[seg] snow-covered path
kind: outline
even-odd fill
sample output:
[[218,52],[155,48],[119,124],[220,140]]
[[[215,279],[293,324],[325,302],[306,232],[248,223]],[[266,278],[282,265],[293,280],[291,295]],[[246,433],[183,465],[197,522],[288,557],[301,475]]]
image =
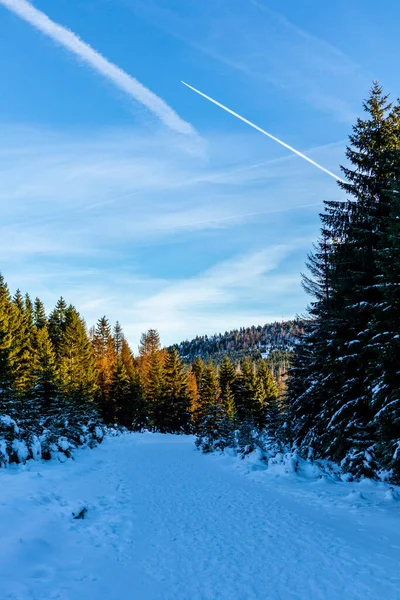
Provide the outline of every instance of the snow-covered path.
[[[376,499],[381,492],[366,487],[362,496],[356,493],[352,502],[347,484],[299,481],[289,477],[274,478],[261,472],[245,475],[233,459],[205,456],[194,450],[193,439],[182,437],[145,434],[108,439],[98,449],[78,451],[75,459],[61,465],[32,463],[23,470],[0,471],[0,599],[5,600],[173,600],[238,600],[257,599],[280,600],[370,600],[400,600],[400,503],[368,505],[368,494]],[[85,520],[74,520],[70,514],[86,504],[89,508]]]

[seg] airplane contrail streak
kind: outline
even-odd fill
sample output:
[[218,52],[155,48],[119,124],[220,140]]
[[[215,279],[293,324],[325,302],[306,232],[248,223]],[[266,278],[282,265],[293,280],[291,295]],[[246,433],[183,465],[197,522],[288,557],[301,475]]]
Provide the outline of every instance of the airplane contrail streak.
[[0,5],[2,5],[41,32],[46,35],[59,45],[64,47],[117,87],[142,104],[172,130],[184,134],[197,135],[190,124],[183,120],[167,103],[129,74],[103,56],[82,40],[74,33],[63,26],[53,21],[44,13],[36,8],[26,0],[0,0]]
[[182,84],[214,104],[258,131],[276,142],[327,174],[339,182],[345,183],[345,181],[341,178],[304,154],[298,150],[281,140],[255,124],[204,93],[185,82],[181,81]]

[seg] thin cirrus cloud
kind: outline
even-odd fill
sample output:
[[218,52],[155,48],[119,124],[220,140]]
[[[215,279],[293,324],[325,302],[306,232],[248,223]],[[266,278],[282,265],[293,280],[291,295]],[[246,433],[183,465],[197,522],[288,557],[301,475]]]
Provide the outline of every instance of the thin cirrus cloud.
[[180,117],[167,103],[133,77],[119,67],[108,60],[86,43],[81,40],[76,34],[52,20],[44,13],[25,0],[0,0],[1,4],[50,38],[55,42],[68,50],[118,88],[140,103],[161,120],[170,129],[181,134],[196,135],[194,128]]
[[171,35],[196,49],[206,57],[208,63],[221,63],[227,72],[236,71],[253,80],[255,90],[276,89],[281,94],[289,94],[301,101],[306,101],[311,108],[332,116],[335,120],[346,124],[354,122],[362,95],[369,84],[371,76],[335,46],[297,26],[282,14],[271,10],[263,3],[251,0],[231,0],[228,11],[223,3],[200,3],[195,0],[187,0],[184,13],[179,13],[161,0],[118,0],[132,11],[166,31]]
[[[56,221],[64,223],[63,231],[74,230],[78,216],[80,223],[103,224],[108,240],[116,234],[120,239],[125,233],[134,237],[176,235],[181,230],[205,229],[214,225],[228,227],[258,216],[304,209],[320,204],[324,198],[337,193],[335,184],[317,172],[307,170],[292,156],[277,158],[271,153],[269,160],[259,161],[259,153],[264,147],[261,140],[246,136],[228,135],[221,141],[210,138],[211,163],[205,158],[194,156],[184,146],[176,147],[170,134],[148,136],[145,132],[132,135],[131,131],[98,134],[93,141],[91,136],[51,135],[42,132],[18,133],[1,129],[0,154],[4,154],[0,167],[0,201],[3,217],[0,229],[19,224],[34,228],[47,224],[51,234]],[[330,166],[338,162],[343,147],[341,143],[308,150],[309,155],[320,158]],[[306,183],[312,179],[312,191],[306,189]],[[235,149],[240,147],[241,163]],[[247,202],[243,206],[243,193]],[[285,202],[276,202],[281,197]]]
[[[0,128],[0,205],[2,216],[0,227],[0,269],[14,292],[17,287],[43,298],[49,310],[61,294],[77,306],[91,326],[103,312],[113,321],[120,318],[134,347],[141,331],[151,326],[159,327],[164,343],[172,343],[184,336],[266,321],[281,312],[288,318],[305,306],[299,276],[307,251],[316,234],[316,222],[321,200],[337,198],[340,191],[334,181],[316,170],[306,168],[292,155],[277,158],[273,147],[266,152],[263,138],[245,132],[209,135],[210,159],[192,154],[187,138],[160,128],[150,137],[146,131],[118,131],[59,133],[8,126]],[[342,143],[306,150],[310,155],[333,168],[339,161],[344,149]],[[287,252],[284,245],[292,246],[294,236],[305,238],[300,246]],[[295,232],[287,226],[295,219]],[[182,140],[180,147],[174,144],[176,137]]]
[[[280,273],[279,269],[287,257],[301,246],[301,240],[292,240],[290,244],[283,244],[265,247],[259,250],[233,256],[188,279],[164,283],[159,291],[143,300],[138,301],[126,314],[127,321],[148,326],[155,326],[162,332],[169,343],[178,341],[186,336],[191,337],[200,331],[212,333],[269,320],[276,320],[283,316],[273,312],[277,297],[289,294],[298,298],[302,294],[299,276]],[[132,338],[137,338],[139,331],[136,326],[131,325],[127,330]],[[287,305],[281,301],[280,310],[287,310]],[[253,305],[248,306],[250,297]]]

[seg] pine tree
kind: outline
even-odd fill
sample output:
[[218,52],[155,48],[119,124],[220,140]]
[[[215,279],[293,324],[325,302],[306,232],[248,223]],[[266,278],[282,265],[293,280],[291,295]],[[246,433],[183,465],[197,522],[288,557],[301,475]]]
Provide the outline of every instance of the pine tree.
[[124,340],[124,336],[122,328],[119,322],[117,321],[114,327],[113,331],[114,349],[114,353],[117,357],[121,356],[122,352],[122,348]]
[[11,391],[12,378],[10,360],[10,356],[12,344],[12,340],[14,317],[15,308],[11,301],[10,293],[2,275],[0,273],[0,413],[7,414],[13,413],[12,390]]
[[262,408],[262,415],[261,428],[265,428],[269,436],[274,439],[277,439],[278,435],[278,431],[281,425],[282,411],[278,401],[278,387],[271,371],[268,367],[266,362],[263,360],[258,364],[257,377],[263,389],[262,396],[263,407]]
[[148,428],[150,420],[149,409],[144,390],[141,380],[139,368],[137,362],[133,361],[133,366],[130,374],[129,374],[131,389],[131,397],[132,423],[133,430],[138,431]]
[[189,433],[190,429],[190,397],[188,391],[187,377],[180,359],[177,348],[172,348],[168,353],[165,363],[164,372],[164,388],[163,392],[164,398],[164,415],[165,421],[164,426],[164,430],[174,433]]
[[34,333],[34,374],[35,378],[34,389],[34,394],[40,409],[40,413],[44,418],[49,420],[49,426],[53,418],[59,414],[60,406],[57,400],[58,391],[57,386],[57,372],[55,355],[48,331],[46,325],[36,329]]
[[200,396],[196,378],[193,372],[192,368],[190,368],[187,374],[187,385],[188,393],[190,400],[190,405],[191,419],[192,425],[195,425],[195,421],[194,416],[198,412],[200,404]]
[[115,341],[112,335],[111,327],[107,318],[103,317],[98,320],[92,341],[92,345],[96,362],[97,372],[97,400],[105,422],[109,424],[114,423],[116,416],[116,412],[115,401],[110,392],[112,378],[116,365]]
[[210,360],[204,367],[199,392],[200,390],[200,396],[201,402],[200,411],[202,412],[206,410],[208,406],[218,404],[220,396],[220,391],[218,379],[215,367]]
[[260,430],[264,423],[264,390],[261,381],[257,378],[254,365],[250,359],[246,358],[241,365],[241,370],[234,383],[233,387],[233,391],[235,399],[237,418],[239,422],[247,421]]
[[163,393],[164,385],[164,372],[165,352],[161,348],[159,333],[155,329],[151,329],[142,335],[139,347],[139,356],[138,363],[139,367],[141,384],[144,391],[149,417],[149,425],[154,430],[163,430],[164,426],[164,397]]
[[85,407],[89,403],[93,403],[96,390],[97,373],[95,359],[92,347],[87,334],[85,323],[75,308],[69,305],[66,312],[66,320],[65,329],[59,351],[59,360],[58,375],[59,383],[62,394],[66,401],[73,405]]
[[191,370],[195,376],[198,389],[200,389],[202,381],[203,374],[205,367],[204,363],[201,357],[197,356],[192,363],[191,368]]
[[393,474],[393,480],[400,484],[400,338],[399,333],[400,325],[400,143],[389,156],[393,163],[393,179],[385,192],[388,197],[389,209],[380,239],[377,263],[381,271],[381,277],[377,277],[377,285],[382,293],[382,302],[377,305],[378,313],[374,320],[373,333],[373,341],[377,344],[380,360],[375,372],[372,384],[375,411],[374,422],[377,432],[376,452],[379,460],[385,469],[392,470]]
[[160,350],[153,350],[149,357],[148,368],[144,382],[145,395],[149,411],[150,424],[153,430],[158,431],[165,431],[165,407],[164,384],[164,362],[165,354]]
[[134,361],[131,350],[128,343],[123,336],[122,340],[120,356],[126,372],[131,380],[135,377],[135,366]]
[[222,401],[229,419],[233,421],[236,414],[236,409],[234,393],[233,391],[235,387],[236,377],[236,373],[235,368],[228,356],[226,355],[220,368],[219,373],[219,384],[221,392],[221,399]]
[[60,297],[54,309],[49,317],[48,324],[48,329],[51,341],[57,357],[58,357],[59,349],[61,345],[63,338],[66,326],[67,312],[68,307],[63,297]]
[[226,409],[222,400],[217,373],[213,364],[210,360],[204,367],[200,388],[200,405],[195,418],[197,435],[196,440],[196,446],[202,449],[203,452],[211,452],[215,450],[222,450],[227,447],[234,445],[234,426],[231,419],[228,417]]
[[47,325],[47,319],[45,309],[43,304],[39,298],[36,298],[34,303],[33,314],[33,320],[34,324],[37,329],[41,329]]
[[119,424],[131,430],[133,427],[134,414],[131,391],[131,383],[122,361],[120,357],[118,357],[114,371],[111,378],[109,393],[110,399],[115,407],[115,417]]
[[32,344],[33,328],[32,306],[28,296],[25,300],[18,289],[12,301],[15,308],[13,312],[14,319],[12,326],[13,331],[11,348],[9,357],[12,376],[12,387],[22,402],[28,399],[34,383],[34,375],[33,370],[34,356]]
[[347,151],[350,166],[342,169],[348,182],[340,185],[349,196],[345,202],[327,202],[325,212],[321,215],[323,239],[312,259],[313,279],[305,282],[315,299],[311,306],[311,318],[304,341],[299,344],[290,378],[288,398],[294,420],[293,429],[297,442],[304,453],[312,445],[312,453],[341,461],[344,467],[357,475],[372,475],[376,468],[375,460],[381,461],[382,446],[377,446],[377,416],[390,398],[390,386],[381,385],[388,369],[383,360],[385,356],[385,298],[387,294],[385,282],[384,254],[389,255],[393,241],[389,233],[390,216],[393,212],[398,182],[398,167],[400,144],[400,109],[391,105],[376,83],[364,107],[368,118],[357,120]]

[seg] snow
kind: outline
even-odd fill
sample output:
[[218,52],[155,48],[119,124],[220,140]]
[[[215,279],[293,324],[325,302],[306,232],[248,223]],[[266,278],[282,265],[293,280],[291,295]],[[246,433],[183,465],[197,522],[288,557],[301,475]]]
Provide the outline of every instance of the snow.
[[323,475],[318,467],[295,457],[279,456],[266,469],[259,452],[240,460],[233,451],[225,455],[204,455],[196,451],[191,437],[144,433],[107,437],[101,446],[93,450],[78,450],[65,463],[32,461],[0,470],[0,587],[2,600],[176,600],[254,600],[264,598],[270,600],[394,600],[399,598],[400,580],[400,490],[386,484],[365,480],[359,483],[340,481],[338,476]]
[[25,442],[22,440],[15,439],[12,443],[12,449],[18,457],[18,462],[23,463],[26,461],[29,455],[29,451],[27,446]]
[[8,415],[1,415],[0,418],[0,423],[4,426],[13,429],[14,433],[18,433],[19,429],[17,424],[14,419],[13,419]]

